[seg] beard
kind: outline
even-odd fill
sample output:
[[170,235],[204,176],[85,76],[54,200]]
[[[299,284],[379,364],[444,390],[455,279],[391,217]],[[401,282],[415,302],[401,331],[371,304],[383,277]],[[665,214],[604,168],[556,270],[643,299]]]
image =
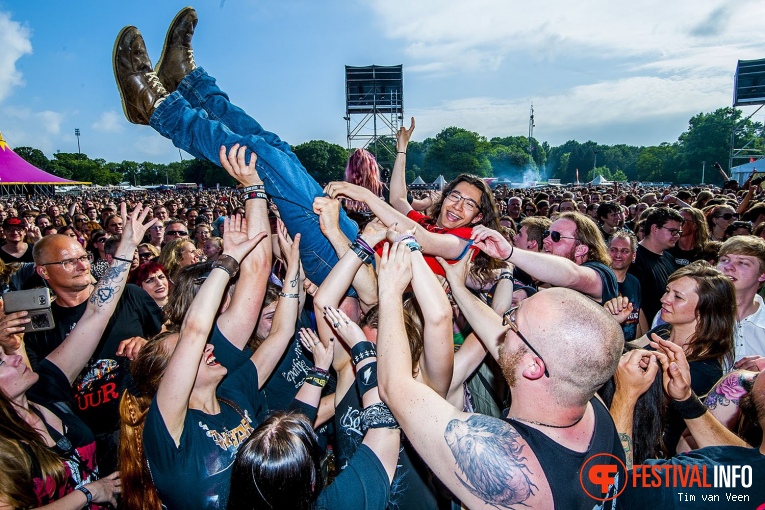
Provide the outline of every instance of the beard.
[[516,384],[516,370],[522,359],[529,351],[524,345],[515,350],[509,350],[506,346],[506,342],[499,348],[499,357],[498,362],[505,378],[508,384],[512,389]]

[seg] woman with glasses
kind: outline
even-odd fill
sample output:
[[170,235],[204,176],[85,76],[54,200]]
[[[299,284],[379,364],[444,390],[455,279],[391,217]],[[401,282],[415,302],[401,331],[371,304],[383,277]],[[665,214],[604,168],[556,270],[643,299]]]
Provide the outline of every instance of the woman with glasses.
[[711,241],[724,241],[725,237],[725,231],[732,221],[738,220],[739,216],[733,207],[724,204],[711,207],[706,213],[707,224],[709,229]]
[[103,230],[99,230],[92,235],[90,243],[88,243],[88,252],[92,254],[93,259],[91,265],[91,273],[96,280],[100,280],[108,268],[109,264],[106,259],[105,244],[106,240],[110,237],[109,233]]
[[160,254],[160,250],[153,245],[149,243],[143,243],[138,246],[137,255],[138,253],[139,264],[144,264],[152,260],[157,258]]
[[[0,472],[0,508],[89,508],[91,503],[116,505],[121,489],[119,474],[114,473],[100,480],[96,460],[95,437],[88,427],[71,411],[74,404],[69,388],[93,354],[126,285],[129,264],[116,259],[110,268],[109,275],[99,283],[82,317],[60,346],[39,363],[36,372],[31,370],[25,350],[23,332],[30,319],[27,312],[18,312],[0,316]],[[127,225],[117,255],[126,259],[133,253],[145,230],[141,208],[137,206],[128,219],[124,207],[122,213]],[[132,358],[136,353],[134,344],[127,340],[120,347],[121,354]],[[43,265],[59,264],[68,271],[79,261],[66,259],[49,262]]]
[[[733,337],[736,317],[735,291],[730,279],[704,261],[698,261],[679,269],[670,275],[665,292],[661,300],[661,320],[665,323],[653,329],[646,335],[632,342],[637,346],[645,347],[655,334],[682,347],[690,364],[692,388],[697,395],[705,395],[723,375],[725,366],[732,366],[734,353]],[[669,427],[664,439],[670,451],[674,450],[685,426],[670,404]]]

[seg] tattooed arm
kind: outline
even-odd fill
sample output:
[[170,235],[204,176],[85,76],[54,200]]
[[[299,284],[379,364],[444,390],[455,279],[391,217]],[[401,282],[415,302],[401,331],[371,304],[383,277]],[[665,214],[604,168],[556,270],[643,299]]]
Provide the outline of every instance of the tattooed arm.
[[735,429],[740,413],[739,405],[741,398],[745,396],[751,389],[757,372],[739,370],[730,373],[726,375],[719,381],[715,385],[706,396],[702,399],[712,415],[713,415],[724,425],[731,430]]
[[91,294],[86,310],[70,334],[47,358],[51,362],[60,368],[71,384],[93,354],[125,288],[127,278],[135,251],[149,227],[159,220],[155,219],[143,225],[149,210],[137,205],[128,217],[124,201],[120,206],[124,227],[123,234],[112,263]]
[[411,353],[405,333],[402,308],[402,293],[411,278],[411,252],[406,245],[397,243],[384,248],[379,268],[380,312],[378,335],[378,371],[380,396],[389,407],[408,438],[422,458],[446,486],[469,508],[513,508],[523,506],[552,507],[552,502],[549,488],[533,451],[510,424],[491,417],[460,412],[443,399],[432,389],[408,376],[412,371]]

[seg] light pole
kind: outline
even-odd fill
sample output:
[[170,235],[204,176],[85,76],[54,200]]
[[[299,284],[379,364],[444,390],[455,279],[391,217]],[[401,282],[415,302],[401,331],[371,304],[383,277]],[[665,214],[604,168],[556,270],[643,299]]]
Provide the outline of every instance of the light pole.
[[[597,156],[600,151],[599,150],[595,150],[594,153],[594,161],[593,170],[596,170],[597,166]],[[595,175],[594,177],[596,177]]]
[[81,154],[80,145],[80,130],[79,128],[75,128],[75,136],[77,137],[78,149],[78,154]]

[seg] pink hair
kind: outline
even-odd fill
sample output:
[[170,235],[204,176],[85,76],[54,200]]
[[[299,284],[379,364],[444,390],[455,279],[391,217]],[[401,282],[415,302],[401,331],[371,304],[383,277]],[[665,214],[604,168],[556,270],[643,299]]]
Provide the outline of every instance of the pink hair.
[[[366,150],[359,147],[350,157],[345,172],[344,181],[361,186],[370,190],[379,197],[382,196],[383,186],[380,176],[379,166],[373,154]],[[345,207],[350,210],[357,211],[367,211],[368,209],[365,204],[354,202],[356,201],[345,201]]]

